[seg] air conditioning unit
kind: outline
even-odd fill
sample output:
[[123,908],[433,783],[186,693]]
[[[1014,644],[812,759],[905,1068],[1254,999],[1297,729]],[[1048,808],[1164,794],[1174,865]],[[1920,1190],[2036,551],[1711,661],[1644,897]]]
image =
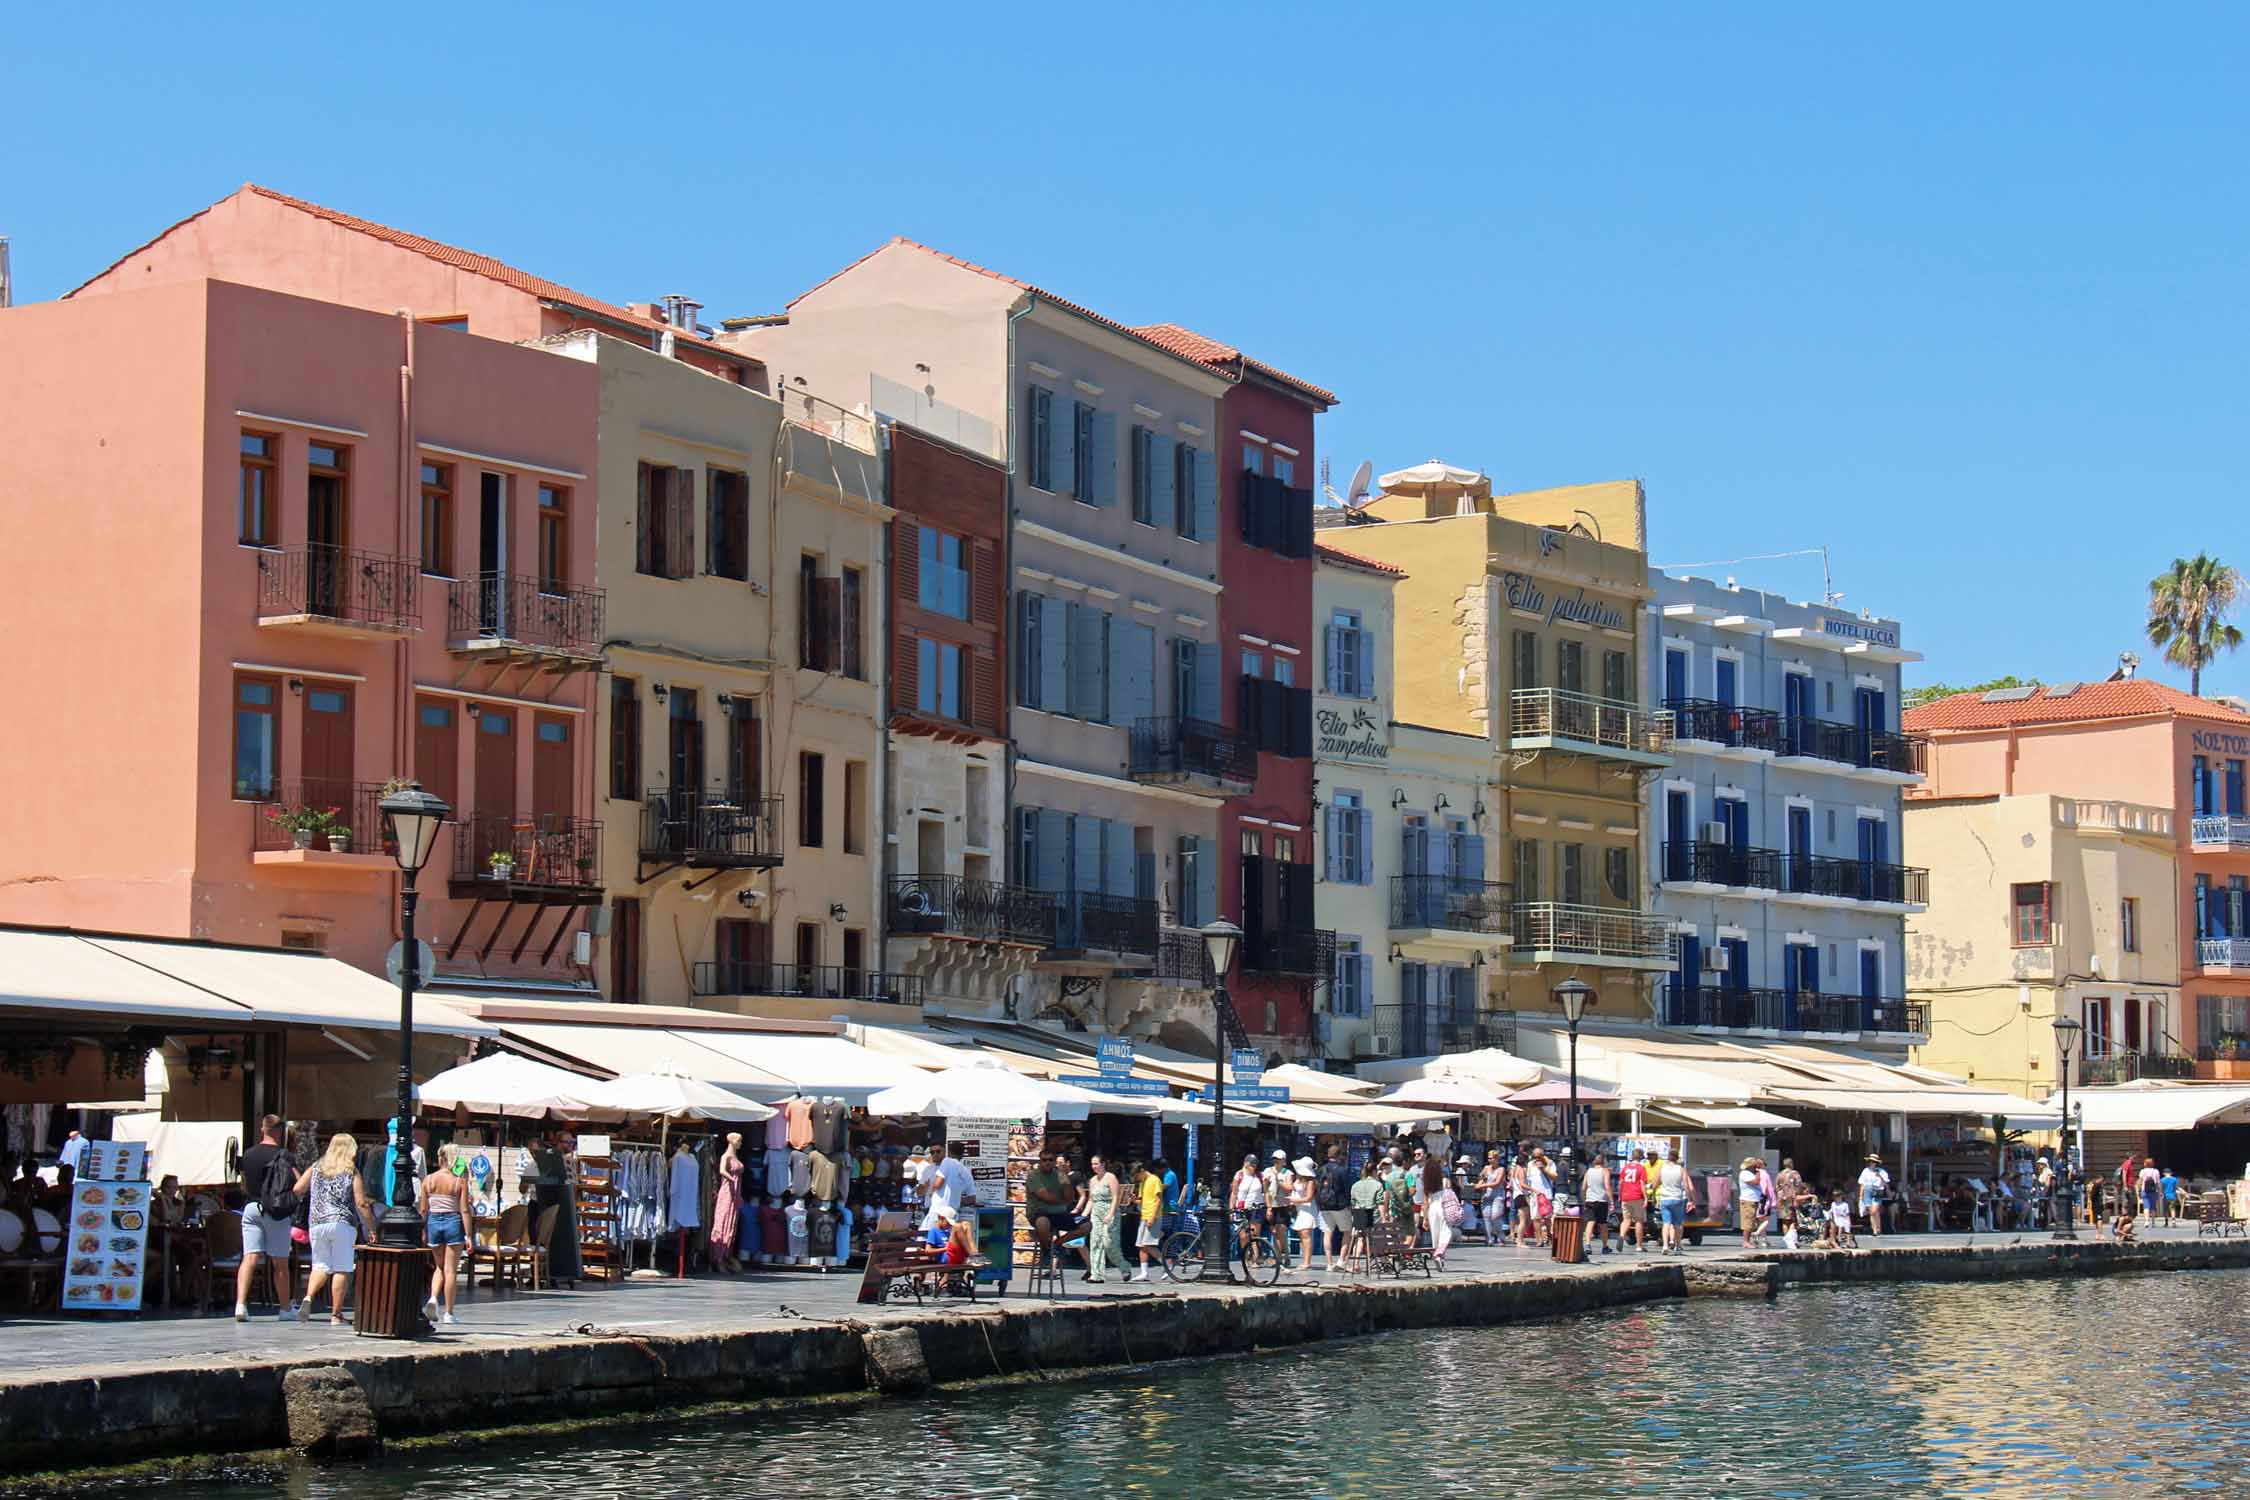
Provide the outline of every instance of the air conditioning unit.
[[1723,974],[1729,971],[1729,953],[1724,947],[1703,950],[1701,957],[1702,972]]
[[1701,841],[1708,844],[1730,844],[1731,840],[1729,825],[1724,822],[1707,822],[1701,825]]
[[1354,1039],[1353,1050],[1355,1058],[1368,1059],[1389,1057],[1395,1055],[1394,1038],[1376,1033],[1362,1033]]

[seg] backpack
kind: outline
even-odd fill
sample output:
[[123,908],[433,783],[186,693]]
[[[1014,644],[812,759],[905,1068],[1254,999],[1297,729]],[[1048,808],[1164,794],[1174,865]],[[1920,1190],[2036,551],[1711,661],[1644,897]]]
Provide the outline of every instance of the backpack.
[[1326,1211],[1342,1211],[1350,1207],[1348,1173],[1340,1163],[1331,1162],[1323,1165],[1316,1190],[1316,1200],[1319,1207]]
[[1461,1200],[1452,1188],[1448,1187],[1442,1193],[1439,1200],[1441,1211],[1445,1222],[1451,1227],[1460,1227],[1464,1218],[1464,1210]]
[[263,1216],[270,1222],[288,1222],[295,1219],[299,1206],[299,1198],[294,1190],[295,1170],[286,1152],[277,1152],[268,1164],[258,1191],[257,1200]]

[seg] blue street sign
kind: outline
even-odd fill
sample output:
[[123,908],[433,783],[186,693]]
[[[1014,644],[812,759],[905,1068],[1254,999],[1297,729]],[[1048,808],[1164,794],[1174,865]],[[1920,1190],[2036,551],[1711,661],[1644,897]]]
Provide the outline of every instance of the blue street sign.
[[[1284,1103],[1289,1101],[1290,1093],[1287,1087],[1278,1086],[1230,1085],[1226,1091],[1229,1102],[1240,1103]],[[1211,1103],[1211,1091],[1198,1091],[1187,1096],[1193,1101]]]
[[1232,1076],[1235,1081],[1250,1086],[1257,1086],[1262,1076],[1264,1066],[1262,1055],[1255,1048],[1234,1049],[1231,1059]]
[[1097,1075],[1059,1075],[1057,1081],[1084,1089],[1116,1095],[1144,1097],[1167,1097],[1171,1087],[1161,1079],[1142,1079],[1105,1074]]
[[1102,1073],[1129,1072],[1134,1062],[1134,1049],[1129,1038],[1101,1037],[1097,1044],[1097,1066]]

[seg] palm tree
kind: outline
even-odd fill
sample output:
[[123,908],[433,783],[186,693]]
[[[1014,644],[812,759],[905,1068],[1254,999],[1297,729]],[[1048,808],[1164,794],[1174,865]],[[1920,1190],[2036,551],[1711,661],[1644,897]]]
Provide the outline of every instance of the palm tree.
[[2193,559],[2176,559],[2168,572],[2152,580],[2146,631],[2150,644],[2164,648],[2166,660],[2190,670],[2192,694],[2200,697],[2200,673],[2222,651],[2241,647],[2244,633],[2225,619],[2244,596],[2244,579],[2238,571],[2200,552]]

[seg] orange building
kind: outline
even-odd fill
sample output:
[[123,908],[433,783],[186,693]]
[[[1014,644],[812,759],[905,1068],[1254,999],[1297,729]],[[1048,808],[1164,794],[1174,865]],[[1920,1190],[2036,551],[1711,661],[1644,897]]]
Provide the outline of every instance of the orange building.
[[[2250,804],[2246,804],[2246,765],[2250,765],[2250,716],[2150,680],[2130,679],[1954,695],[1907,712],[1903,727],[1930,739],[1927,781],[1907,802],[2035,793],[2170,809],[2180,882],[2180,995],[2167,1037],[2138,1036],[2130,1018],[2111,1014],[2106,1001],[2086,1001],[2082,1047],[2088,1061],[2108,1061],[2119,1053],[2192,1053],[2201,1076],[2228,1076],[2250,1061]],[[2009,931],[2018,948],[2050,942],[2068,903],[2049,883],[2015,883],[2007,891]],[[1932,904],[1931,923],[1947,920]]]

